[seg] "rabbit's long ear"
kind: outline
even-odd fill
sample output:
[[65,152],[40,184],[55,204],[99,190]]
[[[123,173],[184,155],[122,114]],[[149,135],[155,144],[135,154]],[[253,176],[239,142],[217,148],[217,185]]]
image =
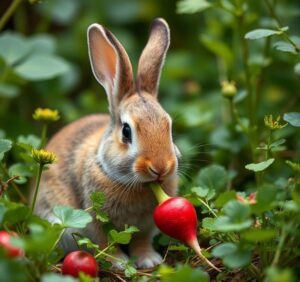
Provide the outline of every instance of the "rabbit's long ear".
[[157,18],[153,20],[150,30],[150,34],[148,42],[141,55],[138,65],[137,82],[137,86],[138,90],[145,91],[155,96],[157,95],[159,81],[160,77],[161,69],[163,65],[166,53],[168,49],[170,42],[170,33],[168,25],[164,19],[160,18]]
[[134,90],[132,68],[129,58],[125,50],[118,40],[114,36],[112,33],[99,24],[92,24],[88,29],[88,39],[89,55],[93,73],[98,82],[104,87],[108,96],[109,104],[111,112],[113,115],[121,99],[128,94],[132,94]]

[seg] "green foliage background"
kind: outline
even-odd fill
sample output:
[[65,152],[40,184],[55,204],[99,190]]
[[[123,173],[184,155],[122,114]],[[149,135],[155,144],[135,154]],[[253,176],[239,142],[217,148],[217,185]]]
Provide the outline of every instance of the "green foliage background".
[[[88,58],[86,38],[86,30],[91,23],[98,22],[110,29],[125,47],[130,57],[135,71],[140,53],[147,42],[149,25],[152,19],[159,16],[166,19],[171,29],[171,44],[162,73],[159,100],[174,119],[174,138],[182,153],[180,193],[191,199],[204,216],[218,213],[217,224],[208,216],[203,225],[204,237],[219,240],[225,244],[213,252],[214,257],[221,258],[226,266],[232,269],[249,265],[251,254],[263,256],[259,274],[254,271],[254,275],[274,281],[292,281],[299,269],[290,268],[292,262],[299,262],[299,243],[295,243],[300,236],[297,231],[299,210],[299,168],[296,163],[300,160],[299,115],[284,118],[290,124],[278,130],[265,126],[264,119],[265,115],[273,115],[273,121],[287,113],[300,111],[299,77],[300,73],[299,44],[300,6],[297,0],[266,0],[262,1],[230,0],[197,1],[193,0],[172,1],[160,0],[112,0],[106,1],[84,0],[46,0],[42,1],[23,1],[0,33],[0,138],[7,138],[17,142],[33,144],[42,129],[32,120],[32,114],[37,107],[59,109],[61,120],[50,126],[50,135],[66,124],[87,114],[98,112],[107,112],[107,102],[104,90],[93,77]],[[252,192],[258,192],[258,203],[254,208],[236,201],[227,208],[228,201],[236,198],[236,191],[240,191],[245,198]],[[7,168],[17,162],[25,162],[19,149],[14,149],[5,159]],[[284,233],[284,240],[290,239],[282,259],[274,262],[273,258],[277,251],[276,247],[282,238]],[[237,91],[234,98],[227,97],[221,85],[222,81],[234,81]],[[24,178],[31,176],[34,169],[19,166],[10,170],[19,172]],[[259,234],[251,230],[255,216],[264,230]],[[0,8],[2,15],[12,1],[1,1]],[[272,242],[256,244],[254,239],[258,236]],[[238,232],[227,240],[227,232]],[[29,184],[21,182],[23,192]],[[287,166],[286,160],[293,161],[295,165]],[[247,243],[240,245],[241,236]],[[286,207],[285,203],[293,203],[293,207]],[[244,235],[239,234],[245,229],[249,231]],[[281,275],[287,280],[276,280]],[[250,163],[254,163],[247,170],[245,166]],[[270,248],[267,255],[262,249]],[[284,270],[277,269],[278,264],[282,266]],[[180,272],[189,271],[185,267]],[[293,260],[285,261],[289,256]],[[244,260],[244,266],[238,263]],[[266,268],[272,264],[273,268]]]

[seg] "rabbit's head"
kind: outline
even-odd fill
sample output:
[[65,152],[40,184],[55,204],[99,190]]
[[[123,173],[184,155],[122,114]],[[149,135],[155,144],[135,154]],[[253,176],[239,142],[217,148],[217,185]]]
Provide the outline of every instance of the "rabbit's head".
[[111,178],[120,183],[132,186],[139,185],[146,182],[157,181],[163,182],[168,179],[176,177],[179,152],[172,139],[172,121],[170,117],[161,106],[157,100],[159,78],[166,52],[169,46],[170,36],[168,25],[163,19],[157,18],[152,23],[148,42],[142,53],[138,65],[136,82],[134,81],[131,63],[125,49],[109,30],[98,24],[92,24],[88,30],[88,36],[89,54],[93,73],[98,82],[105,88],[108,98],[111,117],[110,125],[106,130],[100,142],[97,157],[97,161],[107,175]]

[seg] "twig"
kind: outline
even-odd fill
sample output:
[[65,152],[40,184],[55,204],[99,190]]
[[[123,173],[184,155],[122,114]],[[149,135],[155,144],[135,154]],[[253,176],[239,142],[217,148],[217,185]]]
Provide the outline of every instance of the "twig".
[[0,20],[0,30],[2,30],[5,25],[10,18],[18,7],[23,1],[24,0],[14,0],[3,15],[2,16]]

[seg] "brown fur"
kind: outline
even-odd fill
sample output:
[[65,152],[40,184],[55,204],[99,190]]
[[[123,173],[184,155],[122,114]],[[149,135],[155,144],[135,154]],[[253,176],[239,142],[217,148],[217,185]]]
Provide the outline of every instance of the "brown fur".
[[[157,202],[147,183],[151,181],[159,181],[168,195],[175,195],[177,187],[177,152],[172,140],[171,129],[171,119],[156,100],[158,81],[165,54],[169,44],[169,30],[165,21],[161,19],[155,19],[148,43],[142,54],[138,69],[137,87],[133,84],[132,69],[129,59],[123,47],[118,41],[108,30],[97,24],[91,25],[88,31],[89,52],[93,72],[97,80],[105,87],[109,101],[110,109],[110,115],[91,115],[80,119],[63,128],[50,141],[46,149],[55,152],[59,161],[42,175],[40,192],[35,211],[53,221],[52,208],[57,205],[65,205],[85,209],[91,206],[90,195],[92,191],[101,191],[105,194],[106,200],[103,208],[109,215],[110,220],[118,230],[122,230],[125,224],[137,226],[141,231],[134,237],[130,247],[131,255],[139,257],[136,264],[140,267],[151,267],[161,262],[161,257],[152,249],[151,240],[155,230],[152,214]],[[88,235],[103,247],[106,243],[106,238],[99,223],[94,220],[93,224],[87,227]],[[122,135],[122,129],[125,123],[129,123],[135,139],[125,143]],[[117,256],[122,257],[126,256],[118,250]],[[67,242],[73,239],[67,237]]]

